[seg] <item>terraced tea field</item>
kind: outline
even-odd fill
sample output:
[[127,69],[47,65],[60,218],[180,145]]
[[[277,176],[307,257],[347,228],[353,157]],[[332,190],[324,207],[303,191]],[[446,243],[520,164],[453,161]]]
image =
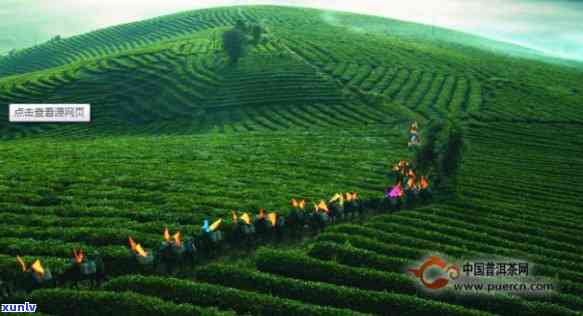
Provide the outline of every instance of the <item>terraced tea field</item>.
[[[375,17],[298,8],[251,6],[198,10],[104,29],[23,50],[0,62],[0,281],[24,279],[14,256],[22,256],[27,263],[39,258],[57,277],[70,263],[73,248],[101,252],[110,281],[98,288],[34,290],[26,299],[39,305],[39,311],[49,315],[116,315],[122,310],[131,315],[365,315],[580,315],[583,310],[583,234],[583,142],[580,136],[583,131],[583,72],[576,67],[506,55],[500,51],[520,48],[453,31]],[[305,198],[310,203],[330,198],[334,193],[356,191],[362,200],[382,198],[392,179],[386,177],[392,165],[402,159],[414,159],[415,151],[407,149],[407,127],[412,120],[418,120],[423,132],[436,121],[461,123],[465,147],[457,175],[448,181],[447,193],[435,188],[433,203],[423,206],[344,220],[303,241],[297,237],[256,250],[254,246],[232,245],[216,258],[197,263],[176,274],[143,272],[128,251],[128,235],[150,250],[160,246],[164,227],[188,237],[200,234],[203,221],[223,218],[230,225],[231,210],[256,212],[261,208],[289,216],[291,198]],[[536,275],[550,279],[559,290],[548,296],[427,294],[406,270],[415,262],[435,252],[452,260],[528,260]],[[8,124],[7,109],[10,103],[92,103],[91,124]],[[222,50],[221,34],[239,21],[261,24],[265,31],[259,45],[250,46],[238,64],[231,64]]]
[[[364,197],[377,195],[386,185],[385,166],[407,155],[402,136],[391,128],[377,128],[365,131],[361,129],[330,133],[325,131],[270,133],[242,133],[218,136],[206,135],[192,136],[130,137],[101,138],[90,140],[50,140],[45,138],[28,141],[9,141],[2,143],[3,157],[12,157],[2,163],[2,201],[0,205],[2,222],[1,254],[11,255],[24,254],[66,258],[70,256],[71,248],[79,246],[111,254],[112,259],[127,257],[127,236],[134,236],[150,249],[159,244],[163,227],[180,231],[185,235],[198,234],[203,219],[230,218],[230,210],[257,210],[261,207],[285,214],[288,210],[288,200],[301,196],[313,200],[330,197],[332,192],[358,191]],[[400,144],[401,150],[389,150],[393,144]],[[34,240],[44,240],[50,245],[35,244]],[[371,146],[387,149],[370,151]],[[10,258],[9,267],[15,262]],[[35,158],[22,158],[30,155]]]
[[[313,242],[300,250],[281,250],[266,248],[257,252],[251,262],[244,261],[233,264],[213,264],[200,268],[193,280],[163,279],[156,277],[119,277],[107,284],[105,289],[117,291],[131,290],[141,294],[161,296],[177,303],[188,303],[212,306],[226,304],[219,298],[199,299],[215,293],[240,293],[243,302],[248,294],[268,293],[282,299],[292,299],[310,305],[321,305],[356,312],[379,314],[416,314],[443,313],[449,315],[509,314],[532,315],[574,315],[583,308],[582,272],[580,267],[582,235],[577,232],[583,222],[579,190],[573,188],[573,179],[581,176],[583,161],[577,155],[569,156],[569,145],[577,144],[578,127],[560,130],[561,138],[535,124],[478,124],[471,127],[468,137],[473,152],[465,158],[459,184],[461,197],[456,200],[392,214],[376,216],[361,224],[346,224],[330,227]],[[456,258],[479,258],[485,256],[497,256],[505,258],[523,258],[535,264],[536,274],[556,279],[560,292],[554,296],[530,297],[485,295],[469,298],[457,295],[431,296],[419,291],[416,282],[403,274],[403,267],[428,253],[443,253]],[[250,306],[237,301],[224,306],[239,312],[267,313],[268,302]],[[548,187],[568,194],[566,199],[554,199],[546,193]],[[511,194],[523,203],[514,203],[505,194]],[[549,160],[570,168],[557,169]],[[530,154],[528,163],[520,157],[526,153]],[[556,148],[559,155],[552,157],[552,148]],[[483,158],[486,152],[495,163]],[[508,143],[500,147],[502,139],[508,139]],[[533,198],[521,198],[531,194]],[[530,168],[538,169],[535,174]]]

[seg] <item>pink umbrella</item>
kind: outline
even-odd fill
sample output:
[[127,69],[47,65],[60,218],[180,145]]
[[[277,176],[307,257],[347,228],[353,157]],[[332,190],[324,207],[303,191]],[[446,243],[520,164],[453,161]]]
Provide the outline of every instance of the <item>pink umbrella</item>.
[[402,186],[401,188],[401,183],[398,183],[392,188],[388,194],[388,197],[392,199],[396,199],[397,198],[402,197],[403,193]]

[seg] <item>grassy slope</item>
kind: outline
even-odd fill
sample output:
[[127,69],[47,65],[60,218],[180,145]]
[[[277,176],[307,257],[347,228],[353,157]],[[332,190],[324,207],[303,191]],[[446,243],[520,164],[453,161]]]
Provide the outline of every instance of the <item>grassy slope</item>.
[[[394,161],[407,156],[403,122],[415,118],[423,121],[438,118],[465,119],[469,143],[459,181],[457,200],[370,221],[360,228],[339,226],[315,244],[333,241],[342,244],[349,237],[354,247],[391,258],[388,262],[414,260],[411,254],[437,250],[453,257],[487,255],[525,258],[539,265],[544,276],[560,277],[567,290],[550,302],[574,310],[581,309],[581,271],[576,264],[582,257],[578,232],[583,222],[578,184],[582,178],[580,126],[583,122],[582,91],[577,85],[583,74],[572,68],[502,55],[475,47],[501,44],[450,31],[372,17],[289,8],[249,7],[194,11],[99,31],[26,50],[14,58],[0,59],[0,108],[12,102],[88,102],[94,105],[94,122],[90,125],[9,125],[1,111],[0,131],[5,140],[0,143],[0,217],[3,226],[0,241],[0,254],[23,254],[57,259],[69,256],[69,247],[96,247],[114,258],[124,255],[125,238],[132,233],[150,248],[158,242],[163,225],[192,234],[203,217],[225,215],[231,208],[246,209],[261,207],[285,211],[286,201],[295,195],[321,199],[339,190],[357,190],[365,196],[378,195],[386,182],[382,172]],[[238,18],[261,20],[268,29],[268,41],[252,49],[237,67],[229,66],[220,50],[219,33]],[[532,306],[524,300],[506,302],[507,312],[461,302],[446,302],[509,315],[517,305],[535,315],[549,308],[558,315],[570,312],[555,306]],[[36,246],[25,238],[47,239],[53,243],[53,250]],[[3,267],[13,267],[12,258],[0,257]],[[394,273],[385,265],[371,265],[371,269]],[[311,300],[274,293],[279,296],[314,304]],[[403,298],[383,297],[384,302],[397,302]],[[362,306],[334,306],[366,311]],[[144,291],[157,290],[150,282]],[[403,304],[422,306],[418,300]],[[213,301],[190,302],[203,306]]]
[[[124,38],[126,42],[139,41],[134,33],[108,38],[102,31],[85,35],[98,38],[105,47],[88,56],[91,45],[80,46],[76,38],[66,39],[57,47],[46,45],[9,60],[19,65],[37,65],[32,70],[47,68],[55,64],[51,51],[62,51],[58,56],[78,56],[61,59],[59,64],[76,61],[74,65],[0,79],[0,106],[13,102],[88,102],[95,105],[94,123],[88,134],[182,133],[205,132],[217,127],[220,131],[282,128],[294,117],[301,119],[311,110],[294,107],[307,104],[323,115],[346,115],[337,106],[326,110],[322,106],[361,104],[351,118],[371,123],[392,119],[443,117],[450,115],[472,115],[484,120],[514,119],[519,120],[537,119],[581,122],[582,114],[579,108],[582,93],[576,84],[581,78],[581,72],[571,68],[500,55],[474,48],[473,42],[498,46],[502,44],[438,28],[433,34],[428,27],[417,27],[417,34],[412,24],[386,20],[386,31],[380,32],[379,19],[373,17],[368,25],[362,16],[297,9],[278,9],[271,7],[235,8],[198,11],[157,19],[159,31],[168,34],[141,41],[145,45],[128,47],[118,43]],[[262,20],[269,31],[269,40],[250,51],[247,59],[237,70],[227,65],[220,50],[219,35],[221,27],[239,18]],[[56,126],[36,126],[32,128],[1,123],[2,136],[26,135]],[[181,19],[202,20],[200,14],[219,21],[189,35],[179,35],[189,30]],[[216,89],[234,99],[254,99],[253,107],[230,107],[227,98],[217,99]],[[273,94],[260,98],[256,89],[262,89],[256,77],[269,78]],[[79,126],[59,126],[58,133],[80,136]],[[264,111],[255,105],[269,105],[270,111]],[[209,106],[223,107],[221,111],[209,110]],[[267,65],[258,68],[256,59]],[[119,30],[138,28],[133,24]],[[370,32],[360,31],[364,27],[372,28]],[[9,65],[0,65],[8,73]],[[145,21],[144,28],[155,22]],[[348,30],[338,25],[352,25]],[[278,104],[276,111],[271,111],[273,104]],[[311,126],[324,124],[315,121]],[[274,81],[274,73],[281,77]]]

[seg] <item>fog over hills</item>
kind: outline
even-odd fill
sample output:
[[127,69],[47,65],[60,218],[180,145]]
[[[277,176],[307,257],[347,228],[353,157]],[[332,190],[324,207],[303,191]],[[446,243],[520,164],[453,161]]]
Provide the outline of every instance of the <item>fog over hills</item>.
[[303,6],[346,11],[377,15],[446,27],[516,44],[535,49],[556,57],[583,60],[583,19],[583,2],[570,0],[537,0],[476,0],[472,1],[456,0],[440,1],[436,0],[386,1],[365,0],[357,1],[303,0],[265,1],[217,0],[188,1],[180,0],[169,0],[144,3],[138,0],[82,0],[5,0],[0,3],[0,54],[14,48],[24,48],[47,40],[55,35],[70,36],[109,26],[186,10],[229,5],[266,4]]

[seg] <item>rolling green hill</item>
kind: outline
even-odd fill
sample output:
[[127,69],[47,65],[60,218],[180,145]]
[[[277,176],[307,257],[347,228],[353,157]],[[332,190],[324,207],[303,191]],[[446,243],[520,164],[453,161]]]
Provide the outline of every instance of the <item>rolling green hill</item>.
[[[56,272],[63,268],[74,247],[101,251],[113,280],[100,290],[36,290],[30,298],[50,314],[69,315],[84,306],[97,315],[125,307],[139,315],[214,313],[197,307],[217,307],[240,314],[348,315],[367,314],[394,315],[575,315],[583,311],[582,199],[583,155],[583,71],[566,63],[544,60],[533,51],[449,30],[375,17],[310,9],[262,6],[198,10],[113,27],[26,49],[0,61],[0,279],[10,279],[19,273],[13,256],[39,257]],[[461,123],[466,144],[462,164],[448,194],[425,206],[332,226],[311,241],[287,247],[274,246],[208,265],[178,276],[138,276],[128,263],[127,236],[132,236],[150,250],[160,244],[164,226],[188,236],[199,233],[203,219],[229,218],[231,209],[256,212],[260,207],[286,214],[290,198],[325,199],[337,192],[357,191],[364,198],[381,197],[390,180],[385,176],[394,162],[414,157],[407,147],[407,125],[417,119],[423,129],[438,120]],[[483,297],[429,296],[416,289],[414,280],[402,272],[405,266],[434,251],[452,258],[519,258],[535,264],[537,275],[548,277],[561,288],[556,295],[536,297],[507,296]],[[10,103],[91,103],[91,124],[8,124],[7,109]],[[266,31],[260,44],[251,46],[238,64],[230,64],[222,48],[221,35],[239,20],[261,24]]]
[[[94,121],[88,134],[178,133],[204,132],[209,130],[234,131],[281,128],[301,126],[305,116],[348,117],[364,123],[382,123],[414,118],[423,119],[452,116],[472,116],[486,120],[551,120],[563,122],[581,122],[582,114],[577,105],[582,93],[576,83],[581,79],[581,72],[574,68],[517,58],[477,49],[475,45],[498,47],[502,44],[447,30],[376,18],[348,14],[304,9],[268,7],[236,7],[230,8],[194,11],[106,29],[35,47],[0,61],[0,106],[15,102],[78,102],[94,104]],[[262,22],[268,33],[263,43],[251,49],[240,65],[232,67],[221,52],[220,33],[238,19]],[[32,133],[55,126],[23,127],[6,124],[4,110],[0,127],[3,137]],[[59,133],[80,134],[77,126],[58,126]],[[307,124],[313,126],[323,125],[319,121]]]

